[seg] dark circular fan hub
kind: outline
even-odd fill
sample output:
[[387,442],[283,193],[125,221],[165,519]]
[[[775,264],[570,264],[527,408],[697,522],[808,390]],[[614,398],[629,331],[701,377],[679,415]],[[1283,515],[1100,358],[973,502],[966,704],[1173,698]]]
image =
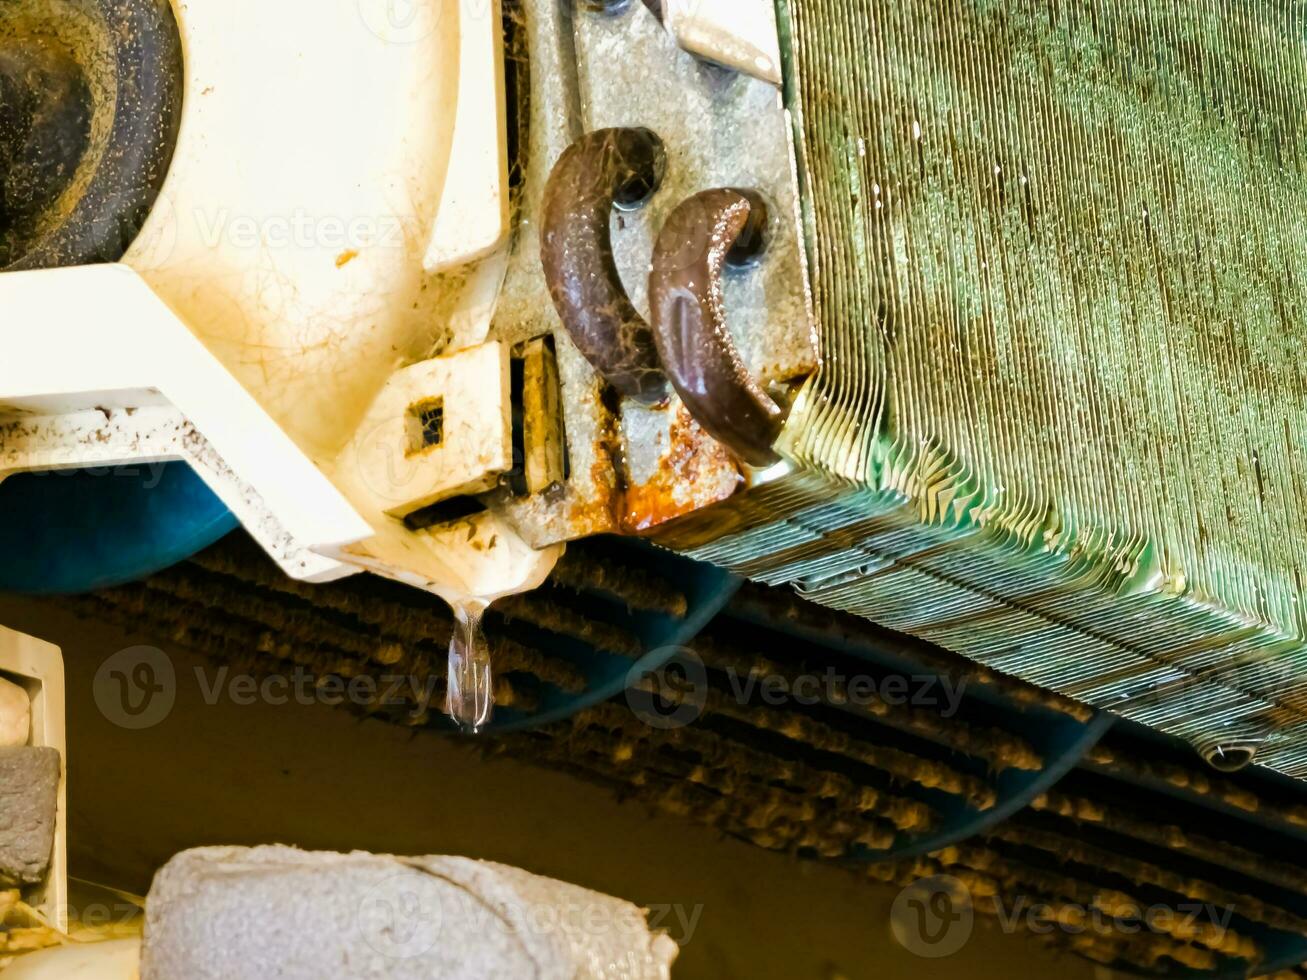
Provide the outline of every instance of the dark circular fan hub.
[[181,40],[171,7],[166,0],[6,0],[0,7],[0,272],[116,261],[124,254],[147,217],[165,177],[175,146],[183,95]]

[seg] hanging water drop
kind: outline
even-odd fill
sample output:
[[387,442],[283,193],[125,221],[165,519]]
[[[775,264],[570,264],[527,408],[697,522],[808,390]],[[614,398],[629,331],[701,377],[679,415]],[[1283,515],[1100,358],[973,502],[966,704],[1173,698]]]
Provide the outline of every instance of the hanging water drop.
[[493,674],[489,648],[482,626],[482,617],[489,604],[480,600],[464,600],[453,604],[455,623],[448,654],[447,713],[464,732],[476,733],[490,721],[494,708]]

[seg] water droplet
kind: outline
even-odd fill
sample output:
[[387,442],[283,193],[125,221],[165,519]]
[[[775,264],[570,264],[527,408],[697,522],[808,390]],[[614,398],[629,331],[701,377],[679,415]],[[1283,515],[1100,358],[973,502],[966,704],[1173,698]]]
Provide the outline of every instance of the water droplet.
[[449,649],[446,711],[462,731],[475,733],[489,723],[494,708],[493,673],[489,647],[482,626],[482,618],[488,604],[480,600],[464,600],[453,604],[455,625]]

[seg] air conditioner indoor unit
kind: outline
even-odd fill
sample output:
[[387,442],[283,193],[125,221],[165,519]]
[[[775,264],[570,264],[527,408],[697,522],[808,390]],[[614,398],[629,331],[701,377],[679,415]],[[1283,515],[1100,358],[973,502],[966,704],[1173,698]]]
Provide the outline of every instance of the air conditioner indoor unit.
[[[555,0],[293,0],[168,4],[158,0],[15,0],[0,10],[0,472],[3,528],[7,587],[77,589],[141,576],[212,542],[238,520],[290,577],[320,584],[365,570],[444,597],[467,627],[451,658],[451,711],[471,728],[491,710],[489,666],[473,637],[485,605],[541,585],[568,543],[599,535],[632,536],[937,644],[1071,698],[1186,739],[1222,768],[1256,762],[1293,777],[1307,775],[1304,622],[1304,334],[1307,330],[1307,18],[1300,3],[1117,3],[1101,18],[1093,5],[767,0],[559,3]],[[137,481],[54,481],[38,472],[136,471]]]

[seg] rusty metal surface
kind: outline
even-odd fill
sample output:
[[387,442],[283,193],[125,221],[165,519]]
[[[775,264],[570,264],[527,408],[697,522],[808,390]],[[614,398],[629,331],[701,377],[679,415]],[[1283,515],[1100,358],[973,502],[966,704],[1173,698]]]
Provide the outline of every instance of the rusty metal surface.
[[696,420],[739,459],[758,467],[780,461],[772,448],[786,418],[782,409],[749,373],[727,325],[724,294],[729,274],[750,274],[747,262],[756,261],[764,244],[769,215],[766,205],[754,190],[713,189],[691,197],[671,214],[659,235],[650,282],[655,342],[669,380]]
[[566,329],[589,362],[620,394],[651,404],[666,397],[667,387],[649,324],[632,306],[615,266],[610,231],[614,206],[636,207],[653,193],[662,177],[666,162],[661,140],[648,129],[617,128],[592,131],[572,145],[553,168],[545,190],[542,235],[542,264],[553,302]]
[[505,490],[493,505],[536,547],[616,530],[619,482],[612,458],[617,446],[617,427],[612,414],[603,403],[603,383],[562,327],[552,303],[542,270],[539,227],[545,186],[551,170],[568,147],[583,134],[570,5],[541,0],[522,0],[505,6],[509,40],[509,64],[518,66],[518,110],[523,118],[515,169],[521,181],[514,208],[514,233],[508,267],[491,327],[491,336],[517,345],[545,335],[554,335],[568,473],[566,480],[538,493],[515,497]]
[[628,475],[621,516],[621,530],[627,533],[646,533],[665,523],[727,499],[744,485],[744,479],[728,451],[709,436],[680,402],[651,410],[627,409],[622,420]]
[[562,327],[543,279],[539,234],[545,181],[564,151],[586,132],[607,127],[649,127],[667,144],[668,170],[658,193],[640,210],[614,212],[611,228],[614,257],[621,280],[638,314],[648,318],[648,274],[656,236],[669,214],[688,197],[719,186],[759,188],[773,212],[767,257],[753,274],[729,277],[724,294],[727,324],[749,370],[766,385],[800,379],[816,368],[818,352],[797,225],[797,196],[787,117],[776,87],[710,67],[682,50],[646,6],[635,3],[616,16],[546,0],[525,0],[510,10],[529,69],[528,126],[509,265],[490,336],[517,345],[549,333],[555,340],[567,453],[567,479],[541,493],[516,496],[504,488],[492,503],[536,547],[607,532],[639,533],[731,496],[744,482],[738,463],[685,415],[676,396],[652,407],[618,397],[600,379]]
[[657,235],[669,217],[688,197],[718,187],[754,188],[767,199],[774,214],[767,257],[754,274],[730,280],[724,298],[728,325],[749,368],[766,383],[804,376],[817,367],[817,338],[808,305],[797,219],[798,205],[788,121],[778,88],[759,80],[711,67],[685,52],[645,7],[634,4],[623,16],[577,15],[577,48],[583,112],[587,128],[640,125],[656,131],[667,146],[668,168],[663,185],[647,207],[615,218],[614,239],[618,265],[636,308],[648,313],[648,271]]

